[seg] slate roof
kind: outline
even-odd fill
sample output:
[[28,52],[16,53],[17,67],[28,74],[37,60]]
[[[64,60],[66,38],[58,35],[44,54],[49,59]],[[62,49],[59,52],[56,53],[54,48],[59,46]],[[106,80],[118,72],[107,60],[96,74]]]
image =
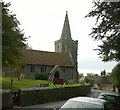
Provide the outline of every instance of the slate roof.
[[72,63],[69,55],[64,53],[59,53],[53,52],[43,51],[35,50],[23,49],[22,52],[23,55],[22,60],[24,64],[28,64],[39,65],[45,65],[54,66],[56,65],[69,67],[73,67],[73,64]]

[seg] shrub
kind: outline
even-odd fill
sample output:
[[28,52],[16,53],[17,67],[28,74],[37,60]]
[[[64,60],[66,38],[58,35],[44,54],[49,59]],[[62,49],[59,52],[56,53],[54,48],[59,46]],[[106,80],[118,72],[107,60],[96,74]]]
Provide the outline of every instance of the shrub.
[[35,73],[34,76],[36,80],[48,80],[48,74],[46,73]]

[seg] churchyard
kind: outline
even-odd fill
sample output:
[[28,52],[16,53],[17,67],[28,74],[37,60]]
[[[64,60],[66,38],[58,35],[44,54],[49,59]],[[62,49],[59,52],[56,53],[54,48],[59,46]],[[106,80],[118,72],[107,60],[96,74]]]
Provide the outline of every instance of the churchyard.
[[[0,80],[2,80],[2,89],[11,90],[12,88],[12,91],[16,91],[20,89],[30,88],[34,88],[37,87],[35,88],[42,86],[40,85],[46,86],[44,85],[49,85],[49,87],[54,87],[54,86],[53,82],[46,80],[40,80],[28,79],[24,78],[20,79],[20,80],[19,82],[18,78],[12,77],[13,78],[9,77],[0,77]],[[80,84],[74,83],[68,83],[67,85],[65,84],[61,85],[64,86],[80,86]],[[57,86],[61,86],[60,83],[59,85],[55,85]],[[11,80],[12,78],[12,82]]]
[[[63,85],[59,84],[54,85],[53,82],[47,81],[48,80],[43,80],[27,79],[23,78],[19,80],[18,78],[12,78],[12,80],[11,81],[11,77],[0,77],[0,80],[2,80],[2,108],[7,109],[9,108],[13,108],[14,105],[21,106],[25,106],[39,104],[56,101],[63,100],[65,100],[71,97],[80,96],[85,96],[91,92],[91,86],[89,85],[84,85],[76,83],[64,83]],[[41,84],[42,86],[42,87],[40,86]],[[47,87],[44,86],[48,85],[47,86]]]

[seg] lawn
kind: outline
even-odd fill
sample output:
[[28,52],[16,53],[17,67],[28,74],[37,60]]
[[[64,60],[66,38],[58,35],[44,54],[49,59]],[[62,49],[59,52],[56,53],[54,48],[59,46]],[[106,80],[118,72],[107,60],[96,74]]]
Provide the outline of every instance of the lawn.
[[[19,82],[18,78],[12,78],[13,82],[12,80],[12,86],[12,90],[15,91],[21,88],[21,89],[26,88],[30,88],[35,87],[41,84],[49,84],[49,86],[55,86],[51,83],[53,82],[49,82],[45,80],[38,80],[28,79],[22,78]],[[11,77],[0,77],[0,80],[2,80],[2,88],[5,89],[11,89],[10,86],[11,88],[10,83],[11,85]],[[65,84],[62,86],[80,86],[80,84],[71,84],[65,85]],[[62,85],[58,85],[56,86],[60,86]]]
[[[12,90],[17,90],[21,88],[29,88],[37,86],[41,84],[48,84],[48,81],[44,80],[38,80],[28,79],[24,79],[24,78],[19,81],[18,78],[12,78],[13,82],[12,80]],[[1,78],[0,76],[0,80],[2,80],[2,88],[5,89],[10,89],[11,79],[11,77],[3,77]]]

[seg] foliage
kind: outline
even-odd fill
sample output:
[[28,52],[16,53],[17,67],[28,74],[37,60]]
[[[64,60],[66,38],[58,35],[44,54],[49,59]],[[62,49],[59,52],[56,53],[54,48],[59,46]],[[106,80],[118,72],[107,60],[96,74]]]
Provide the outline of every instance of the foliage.
[[10,4],[11,5],[10,3],[6,3],[6,5],[3,1],[2,3],[2,57],[3,55],[2,59],[2,63],[4,66],[13,65],[14,65],[16,61],[19,57],[20,55],[20,51],[19,51],[21,48],[25,48],[27,44],[25,44],[25,43],[27,39],[28,38],[24,37],[24,35],[23,31],[20,30],[19,26],[20,24],[16,17],[16,15],[12,14],[9,9]]
[[112,70],[111,77],[114,85],[120,85],[120,63],[118,63]]
[[48,76],[49,77],[47,73],[35,73],[34,76],[36,80],[48,80]]
[[102,71],[101,72],[101,76],[106,76],[106,71],[104,70]]
[[[0,35],[1,35],[2,27],[2,2],[0,2]],[[0,36],[0,37],[1,37],[1,36]]]
[[86,77],[85,75],[84,82],[91,84],[92,87],[94,84],[94,80],[96,79],[97,75],[95,74],[89,73],[88,72]]
[[17,59],[15,65],[12,65],[11,68],[11,73],[19,75],[18,76],[19,78],[20,74],[24,73],[24,66],[22,62],[23,61],[19,61]]
[[95,1],[94,2],[93,10],[90,12],[89,13],[86,17],[96,17],[96,22],[95,27],[92,28],[92,32],[89,34],[96,40],[100,40],[102,41],[102,45],[100,45],[99,44],[98,49],[94,49],[99,51],[99,53],[100,57],[104,60],[102,61],[109,61],[113,60],[116,61],[120,61],[120,1],[118,2],[100,2],[100,0],[97,0]]

